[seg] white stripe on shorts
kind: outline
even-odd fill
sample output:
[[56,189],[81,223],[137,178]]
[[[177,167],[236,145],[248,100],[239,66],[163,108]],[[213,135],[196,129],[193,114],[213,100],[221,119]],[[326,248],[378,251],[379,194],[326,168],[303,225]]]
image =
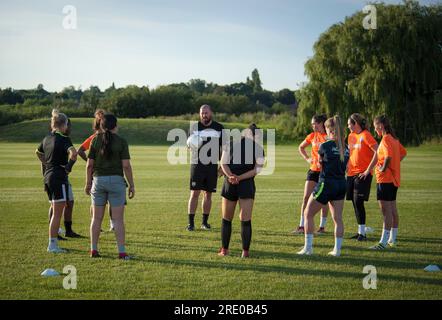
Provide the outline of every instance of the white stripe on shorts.
[[62,184],[62,188],[63,198],[61,199],[56,200],[52,200],[52,202],[57,203],[62,202],[66,202],[67,197],[66,196],[66,189],[65,184]]

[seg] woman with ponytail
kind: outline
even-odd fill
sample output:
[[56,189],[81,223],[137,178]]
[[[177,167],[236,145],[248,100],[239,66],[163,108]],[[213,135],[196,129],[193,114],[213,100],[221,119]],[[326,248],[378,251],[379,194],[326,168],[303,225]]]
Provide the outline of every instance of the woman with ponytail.
[[[324,114],[322,115],[316,115],[312,117],[311,125],[312,125],[313,132],[308,135],[303,142],[299,145],[298,149],[301,156],[310,166],[308,171],[304,188],[303,201],[301,207],[301,216],[298,228],[291,232],[294,234],[305,234],[304,221],[304,211],[310,196],[318,182],[321,169],[321,165],[319,159],[318,151],[322,143],[326,141],[327,135],[324,124],[328,117]],[[320,226],[317,232],[318,234],[325,233],[326,222],[328,211],[328,206],[323,206],[321,215]],[[311,144],[311,153],[310,158],[305,149]]]
[[37,149],[36,153],[44,168],[44,180],[45,190],[51,203],[51,207],[49,231],[49,242],[47,251],[53,253],[64,253],[66,251],[58,246],[58,233],[60,226],[61,217],[65,209],[69,204],[69,191],[70,187],[68,179],[68,174],[72,169],[77,157],[77,153],[70,139],[67,134],[69,130],[69,120],[66,115],[55,109],[52,111],[51,128],[52,132],[47,136],[43,140]]
[[372,171],[376,163],[377,159],[376,153],[378,146],[377,142],[368,130],[368,124],[365,118],[357,113],[353,113],[348,119],[348,127],[350,131],[348,141],[350,156],[347,169],[347,193],[346,200],[352,201],[358,226],[358,231],[356,235],[351,238],[360,241],[366,241],[366,213],[364,203],[369,200],[370,191],[372,179]]
[[[86,153],[90,148],[91,143],[97,134],[101,132],[101,128],[100,124],[102,119],[103,119],[105,114],[105,110],[101,109],[97,109],[94,114],[94,118],[92,128],[95,132],[91,135],[83,142],[78,150],[78,155],[85,161],[87,161],[87,157]],[[114,228],[112,218],[112,213],[110,205],[109,207],[110,225],[109,231],[114,231]],[[92,215],[92,208],[91,206],[90,211],[91,217]]]
[[329,204],[332,217],[335,224],[335,245],[333,251],[329,252],[329,255],[336,256],[340,256],[344,230],[342,214],[346,189],[345,173],[349,156],[348,149],[346,148],[343,129],[339,116],[335,116],[325,121],[325,128],[329,139],[321,145],[318,152],[321,165],[321,171],[318,183],[310,197],[304,212],[305,222],[305,243],[304,248],[297,254],[304,255],[309,255],[313,254],[314,215],[324,206]]
[[101,121],[101,132],[92,140],[88,157],[86,172],[86,183],[85,190],[86,194],[91,196],[92,208],[93,213],[90,230],[91,236],[91,257],[94,258],[100,257],[98,250],[98,242],[106,204],[108,201],[112,209],[112,216],[118,249],[119,258],[125,260],[129,259],[125,249],[125,241],[124,210],[126,202],[126,183],[124,177],[126,177],[129,183],[128,198],[133,199],[135,192],[129,150],[126,140],[118,135],[117,118],[111,114],[105,114]]
[[377,198],[383,217],[383,230],[380,242],[376,245],[370,248],[374,250],[382,250],[389,246],[394,247],[396,244],[396,239],[398,231],[399,220],[396,203],[397,192],[400,185],[400,178],[401,162],[407,154],[406,150],[401,144],[395,134],[388,118],[384,115],[374,118],[374,125],[377,136],[382,137],[377,153],[376,173],[377,187]]

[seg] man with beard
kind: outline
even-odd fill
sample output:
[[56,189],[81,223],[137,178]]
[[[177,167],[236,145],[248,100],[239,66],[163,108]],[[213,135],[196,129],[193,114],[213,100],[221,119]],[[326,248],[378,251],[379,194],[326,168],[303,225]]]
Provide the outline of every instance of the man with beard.
[[216,193],[217,183],[217,178],[222,175],[222,170],[218,166],[218,162],[220,158],[222,145],[227,142],[223,135],[223,131],[224,127],[219,123],[212,120],[212,111],[210,105],[203,105],[200,109],[200,121],[191,126],[189,136],[196,136],[199,143],[197,148],[192,148],[191,174],[190,181],[190,197],[188,205],[188,222],[187,231],[195,231],[194,219],[201,191],[203,191],[202,210],[203,215],[201,229],[206,230],[210,230],[211,226],[208,222],[212,204],[212,193]]

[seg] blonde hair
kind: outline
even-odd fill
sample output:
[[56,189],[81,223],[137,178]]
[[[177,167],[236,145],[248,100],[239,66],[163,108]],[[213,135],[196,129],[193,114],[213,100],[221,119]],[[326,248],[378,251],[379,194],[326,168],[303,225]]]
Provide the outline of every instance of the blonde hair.
[[334,132],[335,138],[336,143],[337,143],[340,155],[340,160],[344,162],[345,148],[345,138],[343,129],[340,118],[337,114],[333,117],[328,119],[325,123],[325,127],[329,129],[330,131]]
[[64,113],[60,113],[58,109],[53,109],[52,112],[51,125],[51,129],[54,130],[60,130],[68,126],[68,118]]
[[92,130],[99,131],[100,129],[100,121],[104,118],[105,112],[103,109],[97,109],[94,114],[94,119],[92,128],[94,129]]

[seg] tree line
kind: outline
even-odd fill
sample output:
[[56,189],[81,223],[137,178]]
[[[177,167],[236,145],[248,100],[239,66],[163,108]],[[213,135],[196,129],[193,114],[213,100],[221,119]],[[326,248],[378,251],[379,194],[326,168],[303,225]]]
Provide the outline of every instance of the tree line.
[[[151,89],[147,86],[130,85],[123,88],[116,88],[114,84],[103,91],[97,86],[92,86],[85,90],[71,86],[64,89],[60,92],[47,92],[41,84],[34,90],[15,90],[11,88],[0,89],[0,110],[26,115],[29,119],[41,116],[40,112],[51,107],[56,107],[71,115],[80,116],[92,116],[96,108],[102,108],[113,113],[118,117],[133,118],[141,118],[157,116],[176,116],[196,113],[202,104],[210,104],[217,113],[237,115],[248,113],[264,112],[270,114],[279,114],[293,111],[297,104],[295,92],[289,89],[284,89],[274,92],[263,89],[258,70],[254,69],[251,78],[247,78],[246,82],[236,83],[222,86],[199,79],[193,79],[186,83],[180,83],[161,86]],[[4,118],[0,124],[16,121],[12,118],[8,121]]]

